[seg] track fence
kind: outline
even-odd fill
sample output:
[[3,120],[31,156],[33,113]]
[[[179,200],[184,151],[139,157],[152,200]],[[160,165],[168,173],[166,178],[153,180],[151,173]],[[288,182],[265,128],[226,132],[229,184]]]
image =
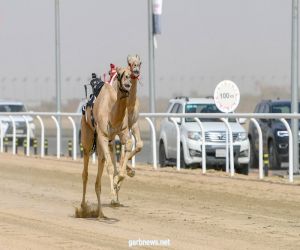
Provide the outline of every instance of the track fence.
[[[300,114],[280,113],[271,114],[267,113],[232,113],[228,114],[222,113],[197,113],[181,114],[159,113],[140,113],[140,119],[144,119],[148,122],[151,133],[153,168],[158,170],[157,159],[157,138],[155,126],[155,118],[171,118],[176,128],[177,133],[176,138],[176,156],[177,154],[176,164],[177,170],[180,171],[180,129],[178,124],[174,118],[193,118],[197,124],[198,124],[202,134],[201,149],[202,152],[206,152],[205,132],[201,120],[205,118],[212,118],[219,119],[225,123],[229,136],[226,145],[226,151],[230,153],[226,155],[226,162],[229,162],[229,168],[226,167],[226,171],[232,176],[234,176],[234,163],[232,130],[230,124],[227,120],[229,118],[245,118],[251,120],[257,129],[259,141],[259,179],[264,179],[263,160],[263,138],[261,129],[257,119],[277,119],[281,121],[287,129],[289,138],[289,161],[288,165],[289,181],[293,182],[294,175],[293,162],[293,135],[287,119],[300,119]],[[3,153],[5,133],[4,134],[3,123],[7,123],[7,119],[3,118],[8,118],[12,125],[12,154],[16,154],[17,128],[14,117],[18,117],[22,116],[26,124],[27,132],[26,137],[27,141],[26,150],[26,156],[30,155],[30,145],[29,122],[27,118],[29,116],[38,120],[41,132],[40,137],[41,142],[40,149],[40,157],[45,157],[45,129],[44,118],[51,118],[56,126],[56,157],[59,159],[61,155],[61,127],[58,118],[67,118],[72,129],[72,147],[73,145],[72,156],[73,160],[77,160],[77,150],[79,146],[77,140],[78,124],[76,125],[75,119],[79,119],[82,114],[74,113],[38,112],[0,112],[0,152]],[[206,174],[206,154],[202,154],[202,172]],[[96,160],[96,156],[94,153],[92,157],[94,164]],[[135,160],[133,157],[132,162],[133,168],[135,164]]]

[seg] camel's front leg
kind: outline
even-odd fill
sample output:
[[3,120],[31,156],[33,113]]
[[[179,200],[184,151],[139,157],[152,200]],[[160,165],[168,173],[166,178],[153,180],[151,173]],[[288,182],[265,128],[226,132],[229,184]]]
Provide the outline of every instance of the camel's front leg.
[[123,159],[123,160],[120,164],[119,174],[114,178],[114,184],[117,192],[119,191],[121,184],[124,179],[126,175],[126,167],[128,162],[130,151],[131,153],[132,147],[132,141],[128,131],[126,131],[120,135],[120,139],[122,144],[125,144],[125,153]]
[[142,150],[143,146],[143,142],[140,135],[140,130],[138,124],[138,122],[137,122],[133,124],[131,131],[135,139],[135,148],[134,150],[130,152],[129,156],[129,160],[131,160],[133,156],[134,156]]
[[119,206],[118,193],[114,187],[114,179],[117,174],[116,160],[115,157],[115,147],[114,140],[113,140],[109,142],[108,147],[109,145],[110,158],[112,163],[113,169],[113,175],[111,175],[112,170],[108,171],[109,177],[110,177],[111,187],[111,192],[112,196],[111,205],[117,206],[118,204]]

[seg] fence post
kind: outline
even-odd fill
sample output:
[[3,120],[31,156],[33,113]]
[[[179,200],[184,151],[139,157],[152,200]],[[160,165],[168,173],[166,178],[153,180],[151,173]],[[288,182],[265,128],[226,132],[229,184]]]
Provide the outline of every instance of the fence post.
[[72,125],[73,129],[73,160],[76,160],[77,158],[77,149],[76,151],[77,147],[76,132],[76,126],[74,121],[72,117],[70,116],[68,116],[68,118],[70,121]]
[[202,140],[202,172],[203,174],[206,173],[206,152],[205,137],[205,133],[204,128],[201,121],[197,118],[198,117],[194,118],[197,123],[199,126],[201,130]]
[[268,176],[269,168],[269,154],[267,153],[265,154],[263,154],[263,160],[264,164],[263,168],[264,176]]
[[154,169],[157,169],[157,163],[156,146],[156,133],[154,125],[151,119],[147,117],[144,118],[148,121],[148,122],[150,125],[152,132],[152,145],[153,153],[152,151],[153,155],[153,165]]
[[47,157],[48,153],[48,139],[45,139],[44,142],[44,151],[45,149],[44,155],[46,155]]
[[18,146],[19,142],[18,138],[16,138],[16,154],[18,154]]
[[177,139],[176,142],[177,148],[176,146],[177,150],[177,163],[176,161],[177,170],[179,171],[181,166],[180,165],[180,159],[181,161],[180,156],[181,158],[180,153],[180,130],[178,125],[175,119],[173,118],[171,118],[171,120],[174,124],[176,129],[176,135]]
[[289,181],[292,182],[293,182],[293,137],[292,132],[288,123],[284,118],[280,118],[280,120],[285,126],[288,132],[289,136]]
[[[255,118],[254,118],[249,119],[253,122],[258,132],[259,140],[259,178],[262,179],[263,179],[264,174],[263,165],[263,143],[262,132],[259,124]],[[251,144],[250,147],[250,154],[255,152],[251,152]]]
[[6,154],[8,151],[8,139],[6,136],[4,139],[4,148]]
[[37,155],[37,149],[38,143],[36,137],[33,141],[33,143],[34,155]]
[[24,155],[26,155],[26,151],[27,145],[28,143],[26,137],[23,141],[23,145]]
[[[230,154],[230,175],[233,176],[234,176],[234,160],[233,143],[233,139],[232,130],[227,119],[222,118],[220,119],[224,122],[228,129],[229,133],[229,138]],[[227,135],[226,136],[227,138]]]
[[10,115],[9,117],[12,123],[13,129],[13,152],[12,152],[14,156],[16,153],[16,125],[13,117]]
[[30,154],[30,136],[29,123],[26,117],[26,116],[23,115],[23,119],[25,120],[27,133],[27,142],[26,155],[29,156]]
[[41,127],[41,157],[44,157],[45,155],[45,146],[44,148],[45,142],[45,132],[44,125],[43,121],[39,115],[36,116],[40,123]]
[[54,121],[56,125],[57,131],[57,157],[59,160],[60,156],[60,145],[61,147],[60,140],[60,127],[58,122],[55,116],[52,115],[51,117]]

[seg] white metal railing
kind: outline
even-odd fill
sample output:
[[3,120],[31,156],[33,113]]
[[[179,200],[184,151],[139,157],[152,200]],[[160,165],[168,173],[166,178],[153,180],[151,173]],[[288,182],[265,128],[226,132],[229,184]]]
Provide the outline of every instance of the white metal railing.
[[[263,179],[263,155],[262,151],[263,145],[262,133],[259,125],[256,119],[277,119],[281,121],[287,129],[289,137],[289,181],[293,183],[293,164],[292,160],[293,150],[293,136],[289,125],[286,119],[291,119],[293,118],[300,119],[300,114],[280,113],[231,113],[227,114],[223,113],[190,113],[186,114],[154,113],[140,113],[140,117],[146,119],[150,126],[152,137],[152,149],[153,165],[154,169],[157,169],[156,138],[156,130],[154,124],[150,118],[171,118],[176,127],[177,135],[177,162],[176,164],[177,170],[180,170],[180,129],[174,118],[194,118],[201,129],[202,137],[202,170],[204,174],[206,170],[205,132],[201,122],[201,118],[219,118],[225,123],[229,134],[229,150],[230,172],[230,176],[234,175],[233,143],[232,131],[230,125],[225,118],[246,118],[252,120],[258,132],[259,138],[259,178]],[[30,153],[29,124],[29,123],[25,116],[34,116],[38,119],[41,126],[41,157],[44,157],[45,126],[44,127],[43,117],[51,117],[56,124],[57,136],[57,158],[59,158],[61,153],[61,143],[60,139],[61,129],[57,120],[56,117],[67,117],[71,122],[73,129],[73,159],[76,160],[77,145],[76,140],[76,126],[73,117],[81,117],[81,114],[75,113],[38,112],[20,112],[16,113],[12,112],[0,112],[0,152],[3,152],[3,143],[4,133],[2,127],[3,121],[1,121],[1,117],[8,117],[12,123],[13,129],[13,143],[12,147],[13,149],[12,153],[16,155],[16,126],[14,116],[23,116],[26,123],[27,131],[27,142],[26,155],[28,156]],[[93,161],[95,164],[96,158],[95,153],[93,156]],[[133,162],[135,164],[134,159]]]

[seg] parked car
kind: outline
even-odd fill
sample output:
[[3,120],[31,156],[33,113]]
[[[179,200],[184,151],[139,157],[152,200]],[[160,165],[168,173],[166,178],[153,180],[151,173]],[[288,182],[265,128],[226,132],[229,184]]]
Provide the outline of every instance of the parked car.
[[[257,119],[258,122],[262,131],[263,139],[263,147],[264,153],[268,153],[269,157],[269,164],[271,169],[276,169],[281,168],[281,163],[288,162],[289,153],[288,137],[288,133],[284,125],[280,120],[276,119]],[[254,111],[256,113],[291,113],[291,102],[287,100],[263,100],[257,104]],[[250,141],[251,149],[252,153],[250,159],[250,164],[253,168],[258,166],[258,147],[259,143],[257,130],[253,122],[250,122],[248,132],[248,136]],[[290,120],[288,118],[287,122],[290,124]]]
[[[8,101],[0,101],[0,112],[27,112],[27,110],[25,106],[22,102]],[[19,144],[23,144],[22,143],[27,136],[27,129],[25,120],[23,116],[13,116],[16,126],[16,137],[18,138]],[[10,140],[12,140],[13,134],[13,126],[11,121],[9,117],[5,115],[0,115],[0,119],[2,122],[2,129],[4,136],[5,137],[6,137]],[[34,136],[35,125],[33,122],[33,118],[27,115],[24,117],[28,120],[29,124],[30,139],[32,143]]]
[[[180,142],[181,162],[180,164],[183,168],[193,164],[200,164],[202,161],[201,130],[197,123],[191,118],[176,118],[178,124],[180,128]],[[226,125],[219,119],[205,118],[207,119],[201,119],[205,132],[206,146],[206,163],[214,166],[218,165],[225,166],[226,160]],[[234,158],[236,171],[240,173],[248,174],[249,170],[248,167],[250,150],[248,137],[246,131],[236,119],[229,119],[229,121],[233,134]],[[159,139],[159,158],[160,166],[163,167],[167,164],[173,163],[176,159],[176,129],[174,124],[168,117],[162,120]],[[217,113],[221,112],[217,108],[213,99],[209,98],[198,98],[179,97],[170,100],[170,104],[167,113],[213,113]]]

